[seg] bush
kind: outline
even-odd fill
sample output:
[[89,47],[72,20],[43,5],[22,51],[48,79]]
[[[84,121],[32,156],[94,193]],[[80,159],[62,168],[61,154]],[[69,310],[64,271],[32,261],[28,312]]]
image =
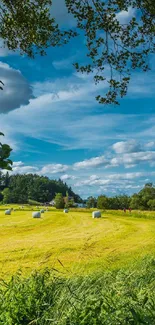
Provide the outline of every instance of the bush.
[[150,258],[144,260],[140,267],[136,267],[126,271],[120,270],[107,273],[90,275],[86,277],[68,278],[63,278],[57,277],[51,272],[47,270],[42,273],[36,273],[32,275],[27,279],[22,279],[20,275],[16,275],[8,283],[4,282],[1,283],[0,298],[0,324],[11,325],[23,325],[34,324],[43,325],[47,324],[70,325],[133,325],[144,324],[153,325],[155,320],[155,294],[154,290],[155,272],[155,260]]

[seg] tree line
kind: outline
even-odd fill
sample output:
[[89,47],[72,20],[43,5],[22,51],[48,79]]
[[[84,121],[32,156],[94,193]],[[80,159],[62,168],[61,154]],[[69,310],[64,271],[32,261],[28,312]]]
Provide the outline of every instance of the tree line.
[[21,175],[19,174],[10,176],[8,172],[5,174],[0,171],[0,201],[5,204],[10,203],[17,203],[22,204],[37,202],[44,203],[49,202],[54,199],[57,193],[61,193],[64,198],[68,192],[68,196],[72,197],[75,202],[81,202],[80,196],[74,193],[71,187],[70,187],[60,179],[58,180],[52,180],[45,176],[41,176],[34,174]]
[[97,198],[90,196],[86,201],[87,208],[109,209],[115,209],[113,210],[122,209],[127,209],[132,208],[130,209],[149,210],[155,210],[155,185],[154,187],[152,183],[147,183],[142,190],[138,191],[140,192],[132,195],[133,196],[121,195],[112,197],[108,197],[104,195],[101,195]]
[[88,197],[87,200],[82,200],[80,196],[74,193],[71,187],[70,187],[60,179],[56,180],[52,180],[45,176],[41,176],[34,174],[21,175],[21,174],[14,175],[10,175],[8,172],[5,174],[0,171],[0,202],[5,204],[12,203],[26,204],[28,203],[32,204],[39,203],[46,203],[55,200],[56,202],[57,208],[70,207],[74,206],[74,203],[86,203],[86,208],[111,209],[115,210],[120,209],[126,209],[155,210],[155,186],[151,183],[145,184],[144,188],[137,193],[131,196],[123,195],[119,195],[112,197],[108,197],[105,195],[101,195],[97,198],[92,196]]

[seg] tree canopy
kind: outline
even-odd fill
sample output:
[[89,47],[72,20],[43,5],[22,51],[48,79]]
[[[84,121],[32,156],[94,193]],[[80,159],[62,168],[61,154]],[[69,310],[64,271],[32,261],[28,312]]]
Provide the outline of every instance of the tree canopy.
[[19,50],[21,54],[26,54],[30,57],[34,57],[38,53],[42,55],[46,54],[45,49],[50,46],[57,46],[65,44],[72,34],[72,31],[61,32],[54,18],[51,17],[50,12],[50,7],[52,4],[52,0],[23,0],[25,1],[17,0],[1,0],[0,5],[0,36],[4,41],[4,45],[10,50]]
[[[108,87],[107,93],[99,94],[96,99],[102,104],[118,104],[120,98],[126,95],[132,71],[136,69],[141,70],[145,72],[149,70],[149,55],[155,53],[155,11],[154,0],[108,0],[104,1],[100,0],[64,0],[68,10],[74,17],[77,25],[73,29],[67,30],[61,29],[58,25],[56,20],[52,16],[52,0],[17,0],[13,1],[9,0],[2,0],[0,6],[0,36],[4,41],[4,45],[11,50],[19,50],[21,54],[26,53],[29,57],[34,57],[36,53],[45,54],[47,47],[64,45],[68,42],[70,38],[78,35],[82,32],[86,38],[87,56],[84,65],[75,64],[75,68],[82,73],[93,73],[95,83],[104,82]],[[130,19],[124,23],[119,17],[119,12],[127,11],[132,9]]]
[[74,198],[75,202],[80,202],[81,198],[73,192],[71,188],[67,186],[67,184],[60,180],[51,180],[47,177],[37,175],[33,174],[23,175],[12,175],[10,176],[8,172],[5,174],[0,171],[0,192],[2,199],[4,203],[28,203],[34,201],[42,203],[49,202],[55,198],[56,193],[61,193],[64,198],[67,192]]
[[[127,94],[127,90],[132,70],[139,69],[143,71],[149,71],[149,55],[155,52],[155,11],[154,0],[109,0],[105,1],[99,0],[65,0],[69,11],[73,14],[77,21],[77,27],[83,31],[85,35],[88,52],[90,63],[80,67],[79,64],[75,64],[77,70],[83,72],[90,73],[94,73],[94,79],[95,83],[106,81],[108,84],[108,90],[106,95],[98,95],[97,100],[101,103],[112,104],[110,103],[119,104],[118,99],[125,96]],[[126,10],[133,8],[132,14],[128,22],[122,22],[119,18],[119,13]]]
[[55,197],[55,198],[54,202],[55,200],[55,205],[56,209],[63,209],[65,205],[65,204],[62,193],[57,193]]

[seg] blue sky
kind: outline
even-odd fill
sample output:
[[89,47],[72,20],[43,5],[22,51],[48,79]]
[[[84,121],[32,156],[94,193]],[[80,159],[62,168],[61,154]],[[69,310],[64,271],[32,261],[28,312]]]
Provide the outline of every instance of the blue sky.
[[[106,92],[106,85],[102,83],[95,87],[92,76],[82,75],[76,72],[72,64],[77,61],[82,63],[85,59],[85,42],[83,37],[79,37],[63,48],[49,49],[45,57],[38,57],[33,60],[29,59],[25,56],[21,57],[16,53],[11,53],[6,49],[0,48],[0,77],[5,84],[5,88],[0,97],[0,129],[5,135],[5,142],[10,144],[13,149],[12,158],[14,162],[13,173],[27,173],[31,172],[49,176],[54,179],[61,178],[72,186],[73,190],[84,198],[90,195],[97,196],[101,194],[111,195],[127,193],[131,194],[140,190],[146,182],[155,182],[155,66],[153,60],[151,64],[153,70],[144,74],[138,71],[134,72],[127,97],[120,102],[120,106],[106,106],[100,105],[95,101],[95,96]],[[66,10],[63,4],[63,0],[54,0],[54,14],[62,25],[74,26],[74,18],[66,16]],[[132,11],[129,7],[129,12],[120,12],[120,18],[124,21],[129,20]]]

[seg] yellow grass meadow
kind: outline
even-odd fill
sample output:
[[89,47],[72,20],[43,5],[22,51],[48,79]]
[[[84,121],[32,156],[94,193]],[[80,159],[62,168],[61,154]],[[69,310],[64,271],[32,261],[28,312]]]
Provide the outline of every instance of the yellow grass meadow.
[[[35,269],[53,268],[66,275],[79,274],[87,274],[96,270],[104,269],[105,270],[122,267],[126,268],[130,264],[135,263],[147,255],[155,255],[155,212],[134,212],[125,214],[121,211],[103,211],[101,219],[92,219],[92,211],[84,210],[71,210],[68,214],[52,209],[42,215],[41,219],[33,219],[32,216],[32,207],[20,208],[13,205],[8,207],[0,206],[0,276],[4,278],[13,275],[16,271],[21,270],[26,275]],[[11,207],[18,208],[16,211],[12,211],[12,215],[5,215],[4,210]],[[33,210],[37,210],[34,206]]]

